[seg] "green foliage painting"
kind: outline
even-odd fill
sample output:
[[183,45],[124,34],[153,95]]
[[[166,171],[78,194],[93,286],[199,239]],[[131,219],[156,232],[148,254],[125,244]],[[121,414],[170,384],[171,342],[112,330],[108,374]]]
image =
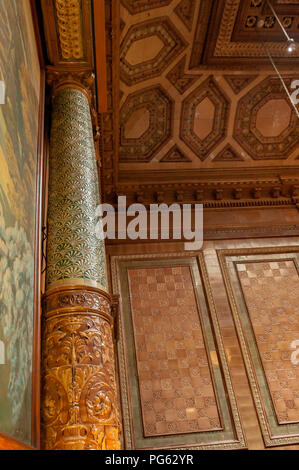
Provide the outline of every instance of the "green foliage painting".
[[0,365],[0,430],[24,441],[31,442],[32,360],[33,320],[34,262],[34,247],[35,213],[38,124],[40,85],[40,70],[35,41],[29,0],[0,0],[0,80],[4,82],[6,91],[5,102],[0,105],[0,342],[2,351]]

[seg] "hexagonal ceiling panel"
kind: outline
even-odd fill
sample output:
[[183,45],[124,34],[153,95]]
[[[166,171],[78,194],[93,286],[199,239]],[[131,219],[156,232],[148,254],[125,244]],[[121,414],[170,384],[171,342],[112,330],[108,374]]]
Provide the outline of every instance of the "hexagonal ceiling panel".
[[120,148],[120,162],[126,162],[130,161],[139,162],[145,162],[150,161],[154,154],[171,136],[172,120],[173,104],[171,99],[161,87],[157,86],[152,88],[145,89],[129,95],[121,109],[120,115],[121,125]]
[[181,125],[180,135],[182,139],[198,157],[202,160],[206,159],[211,152],[226,136],[226,125],[230,104],[229,100],[220,89],[213,78],[209,77],[185,99],[182,106]]
[[162,18],[158,20],[151,20],[140,23],[131,27],[125,37],[122,43],[120,56],[121,66],[121,79],[128,85],[133,85],[138,82],[154,77],[162,73],[165,69],[187,45],[184,40],[168,18]]
[[[239,101],[235,121],[234,137],[241,146],[256,160],[263,159],[286,159],[295,148],[298,143],[299,121],[286,96],[282,85],[279,79],[274,77],[269,77],[255,87]],[[290,89],[290,80],[286,80],[287,85]]]

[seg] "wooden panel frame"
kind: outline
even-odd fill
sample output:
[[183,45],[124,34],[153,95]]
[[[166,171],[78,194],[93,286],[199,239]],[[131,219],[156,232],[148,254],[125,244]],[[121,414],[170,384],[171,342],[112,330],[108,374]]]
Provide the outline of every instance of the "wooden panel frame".
[[34,0],[30,0],[33,23],[41,71],[40,92],[40,102],[38,120],[37,168],[36,178],[35,225],[34,269],[33,337],[32,379],[32,398],[31,431],[31,443],[34,448],[40,449],[40,374],[41,352],[41,300],[43,287],[42,284],[42,228],[45,215],[46,181],[46,173],[47,171],[45,146],[47,129],[45,125],[46,78],[44,51],[40,30],[40,18],[38,8]]
[[278,424],[274,407],[269,390],[255,339],[254,333],[248,328],[246,329],[242,320],[242,316],[248,317],[248,311],[241,286],[237,275],[236,266],[237,263],[255,262],[266,262],[275,261],[294,260],[296,266],[299,272],[299,247],[293,246],[285,246],[287,247],[271,248],[226,250],[218,250],[217,253],[228,297],[242,352],[258,418],[265,445],[265,447],[275,447],[295,444],[299,444],[299,424]]
[[[208,449],[243,449],[247,447],[241,424],[233,389],[220,330],[204,260],[203,255],[191,252],[187,255],[186,253],[172,253],[164,254],[115,256],[111,256],[112,285],[114,294],[123,294],[120,311],[119,326],[118,359],[122,413],[123,417],[124,441],[124,448],[129,449],[139,448],[144,449],[175,448],[199,450]],[[219,374],[216,383],[222,375],[222,383],[225,393],[221,396],[222,408],[221,412],[225,411],[224,422],[226,427],[224,431],[207,432],[204,437],[200,435],[205,433],[197,433],[194,440],[194,434],[189,434],[190,437],[186,439],[186,434],[182,435],[153,438],[140,438],[140,434],[136,437],[133,422],[134,418],[132,412],[130,392],[130,381],[128,371],[127,344],[125,334],[124,316],[130,314],[128,310],[128,289],[124,287],[127,281],[126,270],[128,266],[132,267],[137,265],[139,267],[162,266],[193,266],[193,285],[199,308],[203,312],[210,325],[210,344],[214,344],[214,350],[218,357]],[[208,339],[205,334],[205,342]],[[228,414],[230,421],[228,426]],[[228,400],[223,400],[224,396]]]

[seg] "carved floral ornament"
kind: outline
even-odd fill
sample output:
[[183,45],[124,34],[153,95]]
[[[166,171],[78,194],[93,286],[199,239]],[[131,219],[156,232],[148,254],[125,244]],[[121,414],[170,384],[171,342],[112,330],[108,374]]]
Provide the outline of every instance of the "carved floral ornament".
[[71,313],[50,317],[46,322],[43,334],[43,349],[44,353],[43,368],[43,398],[42,402],[43,416],[43,438],[46,448],[53,449],[116,449],[120,447],[118,437],[120,428],[116,400],[116,393],[113,346],[111,324],[106,319],[95,314],[75,314]]

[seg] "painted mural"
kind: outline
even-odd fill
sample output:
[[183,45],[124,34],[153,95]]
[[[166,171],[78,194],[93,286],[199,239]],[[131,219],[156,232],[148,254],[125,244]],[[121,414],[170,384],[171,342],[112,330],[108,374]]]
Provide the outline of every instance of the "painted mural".
[[38,126],[38,119],[40,84],[40,71],[35,41],[29,0],[0,0],[0,80],[4,81],[6,89],[5,103],[0,106],[0,339],[2,351],[0,365],[0,430],[29,443],[31,439],[31,401],[33,318],[34,262],[34,235]]

